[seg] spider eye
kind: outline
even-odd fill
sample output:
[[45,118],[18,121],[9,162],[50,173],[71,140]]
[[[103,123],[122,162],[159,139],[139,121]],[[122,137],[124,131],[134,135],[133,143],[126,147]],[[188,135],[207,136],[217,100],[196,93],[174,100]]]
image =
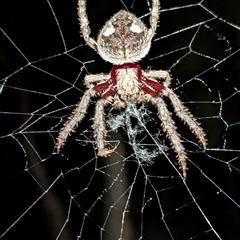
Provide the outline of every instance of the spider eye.
[[141,59],[148,53],[150,46],[150,41],[148,37],[148,30],[144,23],[135,16],[127,11],[121,10],[116,14],[108,21],[106,23],[100,33],[97,40],[99,53],[102,57],[104,59],[116,65],[131,62],[137,62]]

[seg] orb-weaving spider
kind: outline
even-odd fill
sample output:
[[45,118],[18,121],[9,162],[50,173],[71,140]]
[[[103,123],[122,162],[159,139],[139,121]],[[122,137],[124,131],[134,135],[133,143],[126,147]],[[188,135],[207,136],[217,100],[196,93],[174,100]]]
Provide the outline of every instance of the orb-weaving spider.
[[80,24],[81,32],[87,44],[96,51],[105,60],[113,64],[112,68],[109,74],[102,73],[91,75],[86,75],[84,81],[87,89],[82,97],[80,102],[74,110],[68,120],[60,131],[57,138],[56,147],[58,153],[64,145],[68,137],[85,116],[90,99],[95,96],[100,95],[100,98],[96,104],[93,128],[97,147],[98,155],[106,157],[112,153],[116,148],[110,149],[105,146],[106,129],[105,124],[104,108],[108,104],[113,104],[118,108],[125,108],[129,101],[138,103],[149,102],[156,106],[163,130],[170,140],[172,147],[176,153],[180,169],[182,170],[184,179],[186,178],[187,165],[186,158],[187,160],[186,152],[171,116],[163,99],[165,97],[171,100],[174,110],[177,116],[186,123],[199,140],[205,151],[207,142],[205,138],[205,134],[199,124],[193,116],[181,102],[173,90],[169,88],[171,81],[171,77],[167,71],[159,70],[153,70],[143,71],[138,63],[149,51],[151,45],[151,41],[155,33],[158,24],[160,4],[159,0],[152,0],[152,9],[150,13],[150,28],[147,28],[145,24],[133,14],[126,11],[122,10],[117,13],[109,20],[105,23],[96,40],[90,36],[90,30],[88,18],[86,11],[86,0],[78,0],[78,13]]

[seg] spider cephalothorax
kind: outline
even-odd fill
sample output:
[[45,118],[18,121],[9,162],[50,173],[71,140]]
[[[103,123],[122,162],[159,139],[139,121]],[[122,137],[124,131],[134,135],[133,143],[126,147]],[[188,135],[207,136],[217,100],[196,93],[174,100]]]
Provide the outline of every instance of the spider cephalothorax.
[[187,164],[186,160],[187,158],[186,152],[179,135],[176,130],[175,124],[167,107],[163,99],[165,97],[171,100],[176,115],[187,124],[203,146],[204,150],[206,149],[206,143],[205,134],[199,124],[193,116],[181,102],[175,93],[170,89],[171,77],[167,71],[159,70],[153,70],[143,71],[138,63],[148,52],[150,48],[152,39],[156,30],[159,16],[160,0],[152,0],[152,9],[150,15],[150,28],[147,28],[144,23],[135,16],[127,11],[121,10],[108,21],[106,23],[100,32],[96,42],[90,35],[89,21],[86,12],[86,0],[78,0],[78,12],[81,31],[85,40],[88,45],[98,52],[103,59],[114,64],[109,74],[104,74],[86,75],[84,80],[87,89],[82,97],[80,102],[60,131],[56,144],[57,153],[64,146],[68,137],[78,124],[85,116],[90,99],[95,96],[100,95],[100,99],[96,103],[94,122],[93,126],[98,153],[99,156],[109,156],[116,148],[110,149],[105,146],[105,138],[107,133],[105,125],[104,107],[108,104],[113,104],[118,108],[125,108],[129,101],[139,103],[146,102],[150,102],[157,107],[159,117],[162,123],[162,128],[171,142],[172,147],[177,154],[178,163],[183,172],[184,179],[186,178]]

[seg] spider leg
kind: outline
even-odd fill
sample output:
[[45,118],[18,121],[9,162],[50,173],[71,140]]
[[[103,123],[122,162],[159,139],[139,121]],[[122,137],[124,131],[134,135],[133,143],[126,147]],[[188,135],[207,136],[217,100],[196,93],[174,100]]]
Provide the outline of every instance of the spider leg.
[[81,122],[84,117],[86,113],[90,98],[94,96],[96,92],[95,91],[93,88],[91,88],[86,91],[81,99],[81,100],[77,106],[73,111],[67,122],[65,122],[63,127],[62,127],[56,140],[57,140],[55,147],[58,153],[59,153],[61,148],[65,145],[67,139],[71,134],[74,130],[75,127],[77,127],[78,123]]
[[80,26],[81,32],[83,36],[86,43],[92,48],[96,51],[98,50],[97,43],[92,37],[90,37],[91,30],[90,30],[88,17],[86,11],[86,0],[79,0],[78,3],[78,15],[80,23]]
[[109,149],[105,147],[105,138],[107,134],[107,132],[105,122],[105,118],[104,107],[111,102],[110,101],[109,99],[101,99],[97,101],[95,111],[94,122],[93,127],[94,131],[94,135],[97,147],[98,152],[98,156],[106,157],[110,155],[113,151],[114,152],[117,146],[112,149]]
[[165,103],[161,97],[154,97],[156,98],[151,98],[151,100],[152,104],[156,106],[158,110],[158,116],[162,123],[161,124],[162,127],[164,132],[166,132],[167,136],[171,142],[172,147],[177,154],[177,158],[180,170],[181,169],[182,170],[184,179],[186,179],[187,172],[187,160],[186,162],[187,157],[184,146],[182,145],[180,137],[176,130],[177,129],[174,122],[171,117],[171,113],[168,110]]
[[206,150],[207,141],[205,137],[206,135],[203,130],[199,125],[200,125],[194,117],[189,111],[187,107],[185,107],[179,99],[177,95],[170,89],[169,88],[165,88],[163,91],[164,96],[166,96],[170,99],[172,103],[177,116],[189,126],[189,127],[195,135],[201,144],[202,144],[204,151]]
[[150,26],[151,26],[148,32],[149,32],[149,40],[150,40],[154,37],[158,24],[159,18],[160,2],[159,0],[152,0],[152,9],[150,15]]
[[172,78],[171,77],[171,76],[168,71],[160,70],[151,70],[147,71],[143,71],[143,75],[150,78],[154,78],[154,79],[156,78],[165,80],[161,83],[165,86],[163,87],[169,87],[171,83]]
[[101,74],[90,74],[85,76],[84,81],[85,84],[87,88],[91,88],[91,84],[96,82],[101,81],[107,80],[111,77],[110,76],[109,74],[99,73]]

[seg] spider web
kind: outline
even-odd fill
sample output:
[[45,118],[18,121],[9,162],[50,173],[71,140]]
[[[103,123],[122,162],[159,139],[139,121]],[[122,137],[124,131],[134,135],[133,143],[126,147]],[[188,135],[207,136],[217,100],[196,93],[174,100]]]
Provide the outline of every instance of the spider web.
[[[238,183],[240,179],[240,147],[238,140],[240,133],[240,59],[240,22],[239,15],[240,5],[237,0],[223,1],[208,1],[184,0],[178,1],[162,0],[161,7],[160,26],[154,39],[150,53],[140,63],[143,69],[156,69],[170,70],[173,77],[172,88],[201,124],[207,135],[208,145],[205,153],[189,129],[172,113],[188,155],[188,177],[184,182],[176,162],[176,157],[162,129],[154,107],[149,104],[139,105],[129,104],[125,111],[119,111],[110,107],[106,109],[106,120],[108,128],[108,144],[118,147],[110,158],[98,158],[96,154],[91,119],[94,112],[95,100],[91,102],[88,113],[83,121],[68,140],[60,155],[55,153],[54,142],[59,130],[85,90],[82,81],[85,75],[89,73],[109,72],[111,65],[103,61],[79,36],[79,29],[76,12],[77,1],[66,2],[62,1],[45,0],[41,1],[0,1],[0,67],[1,93],[0,97],[1,185],[1,214],[0,237],[4,239],[179,239],[240,239],[240,197]],[[122,8],[133,12],[147,24],[151,5],[150,0],[136,1],[88,0],[88,12],[93,36],[97,36],[98,31],[108,18]],[[169,111],[174,112],[171,103],[165,98]]]

